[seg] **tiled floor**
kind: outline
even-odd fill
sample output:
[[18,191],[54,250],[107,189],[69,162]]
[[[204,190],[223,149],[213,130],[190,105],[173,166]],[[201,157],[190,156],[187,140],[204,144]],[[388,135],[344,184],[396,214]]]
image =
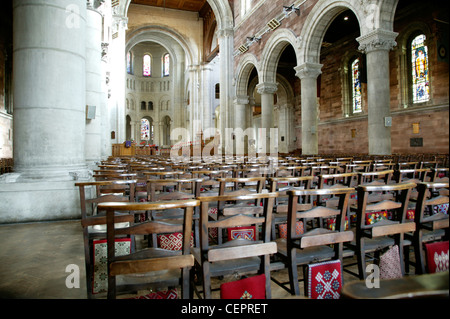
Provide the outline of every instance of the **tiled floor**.
[[[0,250],[0,298],[53,299],[87,299],[86,293],[84,259],[84,253],[82,239],[82,229],[79,221],[63,221],[59,222],[33,223],[26,224],[0,225],[0,239],[2,244]],[[65,283],[69,275],[73,274],[67,267],[71,265],[77,265],[80,271],[80,288],[68,288]],[[290,294],[272,281],[272,295],[273,299],[289,298]],[[272,276],[281,282],[286,282],[288,277],[286,269],[272,272]],[[353,276],[344,272],[344,282],[358,279]],[[212,295],[218,298],[218,290]],[[214,286],[218,288],[220,283],[216,282]],[[345,264],[355,261],[349,260]],[[303,288],[301,283],[301,293]],[[352,267],[354,271],[356,267]]]

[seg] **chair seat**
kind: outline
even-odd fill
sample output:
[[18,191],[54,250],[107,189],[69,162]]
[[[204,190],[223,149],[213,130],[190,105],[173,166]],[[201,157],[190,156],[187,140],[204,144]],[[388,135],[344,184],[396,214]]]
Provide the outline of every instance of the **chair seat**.
[[[441,240],[445,234],[445,230],[443,229],[440,229],[432,231],[427,230],[423,230],[422,238],[422,242],[429,242],[439,240]],[[405,236],[407,239],[412,241],[413,237],[413,234],[411,233],[406,233]]]
[[[319,246],[315,247],[311,247],[303,249],[297,249],[296,258],[297,264],[303,264],[313,262],[318,262],[328,260],[334,257],[335,253],[333,248],[329,246]],[[278,253],[286,258],[288,257],[287,250],[287,244],[285,239],[277,239],[276,241],[277,245]]]
[[[241,273],[246,272],[259,270],[261,266],[261,259],[258,257],[250,257],[246,258],[242,258],[222,261],[218,261],[210,264],[210,268],[211,276],[220,276],[228,274],[231,272]],[[200,263],[200,248],[194,247],[196,248],[191,248],[191,252],[196,260]]]
[[[368,252],[373,252],[380,249],[380,248],[387,247],[395,245],[395,241],[393,238],[389,237],[378,237],[374,238],[365,238],[364,244],[365,246],[365,251]],[[351,243],[347,243],[346,246],[356,249],[356,242],[354,239]],[[409,246],[412,244],[411,240],[405,238],[403,242],[404,246]]]
[[136,291],[141,285],[142,289],[147,289],[153,287],[166,287],[171,284],[171,285],[175,286],[179,285],[180,271],[179,269],[167,269],[169,270],[154,271],[142,274],[120,275],[116,277],[117,290],[122,293],[125,292]]

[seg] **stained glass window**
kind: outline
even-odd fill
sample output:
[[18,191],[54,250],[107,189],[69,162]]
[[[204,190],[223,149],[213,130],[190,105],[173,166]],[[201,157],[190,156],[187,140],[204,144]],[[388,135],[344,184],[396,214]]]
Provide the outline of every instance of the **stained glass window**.
[[429,90],[428,55],[428,49],[425,43],[426,38],[424,34],[422,34],[417,36],[413,39],[411,44],[412,66],[412,81],[413,99],[413,103],[420,103],[425,102],[429,100]]
[[352,111],[353,113],[357,113],[362,111],[362,95],[361,91],[360,70],[360,60],[361,59],[357,58],[352,62],[351,66],[352,76],[351,80],[352,84]]
[[151,59],[150,55],[146,54],[143,58],[143,76],[151,76]]
[[163,57],[163,76],[169,76],[170,74],[170,58],[169,54],[165,54]]
[[146,119],[141,119],[141,140],[143,140],[148,141],[150,138],[150,122]]
[[127,72],[128,74],[132,74],[132,53],[129,51],[127,54]]

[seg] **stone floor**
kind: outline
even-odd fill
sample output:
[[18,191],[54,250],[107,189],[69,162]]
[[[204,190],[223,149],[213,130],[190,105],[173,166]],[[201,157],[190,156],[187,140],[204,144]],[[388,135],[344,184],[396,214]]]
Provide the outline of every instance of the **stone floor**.
[[[60,222],[30,223],[24,224],[0,225],[0,239],[2,243],[0,250],[0,298],[23,299],[86,299],[84,257],[81,226],[79,221],[62,221]],[[71,265],[77,265],[80,271],[80,288],[67,288],[66,279],[71,274],[71,270],[66,268]],[[290,294],[272,281],[272,298],[276,299],[289,298]],[[270,274],[280,282],[287,282],[287,273],[286,269],[271,272]],[[354,276],[344,272],[344,282],[358,279]],[[352,263],[356,260],[346,260],[345,264]],[[218,288],[221,282],[215,282],[214,286]],[[218,290],[212,294],[218,299]],[[355,271],[355,266],[348,268]],[[303,288],[301,283],[301,293]]]

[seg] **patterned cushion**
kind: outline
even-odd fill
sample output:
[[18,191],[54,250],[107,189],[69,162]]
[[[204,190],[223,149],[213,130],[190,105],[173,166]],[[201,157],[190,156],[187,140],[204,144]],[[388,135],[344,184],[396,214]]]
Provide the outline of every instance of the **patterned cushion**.
[[340,260],[335,260],[313,264],[308,265],[307,279],[307,285],[308,297],[314,299],[339,299],[342,286],[341,268],[341,264]]
[[[93,243],[93,253],[94,271],[93,278],[92,293],[95,294],[107,291],[108,287],[107,260],[107,240],[94,240]],[[131,250],[131,239],[128,238],[124,239],[116,239],[115,244],[115,255],[120,256],[130,254]]]
[[[157,238],[158,246],[163,249],[175,251],[181,250],[182,248],[183,239],[183,235],[180,231],[175,233],[170,234],[158,235]],[[191,235],[191,239],[190,243],[191,247],[193,247],[194,239],[193,232]]]
[[[287,225],[286,223],[284,224],[280,224],[278,225],[279,233],[279,237],[285,239],[287,238]],[[303,234],[304,232],[304,225],[302,221],[297,221],[296,226],[296,234],[297,236]]]
[[171,289],[169,290],[154,292],[151,293],[146,295],[134,297],[129,299],[178,299],[178,293],[177,289]]
[[415,214],[415,209],[408,209],[406,213],[406,219],[410,220],[414,220]]
[[256,232],[255,226],[245,226],[241,227],[234,227],[228,228],[228,240],[232,240],[240,238],[243,239],[251,240],[255,240],[255,230]]
[[366,225],[370,225],[375,223],[381,220],[385,220],[393,218],[392,217],[392,212],[388,211],[381,211],[377,212],[370,212],[366,213]]
[[435,214],[439,213],[448,214],[449,203],[444,203],[446,204],[441,204],[433,206],[433,213]]
[[[336,218],[329,218],[326,220],[327,224],[327,229],[334,231],[335,229]],[[345,218],[345,230],[348,230],[349,226],[348,219],[347,215]]]
[[265,276],[266,275],[262,274],[247,278],[246,278],[231,282],[221,284],[220,289],[220,295],[221,299],[265,299]]
[[380,256],[380,279],[391,279],[402,278],[402,272],[400,262],[399,246],[395,245],[390,249]]
[[444,242],[440,242],[425,244],[425,247],[427,259],[427,268],[429,273],[443,272],[449,270],[449,240]]

